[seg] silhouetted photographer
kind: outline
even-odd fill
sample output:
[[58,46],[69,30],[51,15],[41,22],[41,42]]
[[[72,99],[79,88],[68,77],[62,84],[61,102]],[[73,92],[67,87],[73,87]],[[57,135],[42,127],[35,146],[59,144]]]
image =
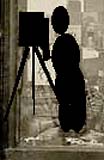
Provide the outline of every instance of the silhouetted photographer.
[[65,33],[67,30],[69,23],[69,16],[67,10],[62,6],[58,6],[60,7],[56,7],[53,13],[51,20],[52,25],[55,32],[59,34],[58,38],[55,41],[52,52],[52,58],[53,66],[56,72],[55,87],[57,99],[58,99],[60,104],[59,107],[59,119],[61,127],[64,132],[68,132],[71,129],[78,133],[86,123],[86,103],[85,88],[85,84],[84,77],[81,71],[79,66],[80,60],[80,52],[79,47],[75,39],[72,35]]
[[[52,88],[55,94],[60,105],[59,106],[59,119],[61,127],[63,131],[67,132],[71,129],[72,129],[77,132],[79,132],[82,128],[86,122],[86,106],[85,85],[84,78],[82,73],[79,67],[80,59],[80,54],[79,47],[76,41],[72,35],[68,34],[65,33],[68,27],[69,23],[69,17],[67,11],[64,7],[60,6],[54,10],[52,17],[52,22],[53,28],[56,33],[60,34],[56,40],[53,46],[52,57],[53,66],[56,72],[56,74],[55,87],[54,85],[47,68],[44,61],[46,61],[51,58],[50,57],[49,48],[49,20],[48,18],[44,18],[44,12],[20,12],[19,17],[19,45],[24,47],[24,49],[19,68],[16,78],[11,96],[7,106],[7,110],[5,115],[4,117],[4,121],[6,121],[8,117],[12,103],[16,93],[18,85],[24,69],[29,53],[29,48],[31,45],[32,49],[32,89],[33,109],[33,113],[35,116],[35,81],[34,83],[35,77],[35,64],[34,60],[36,55],[41,65],[50,85]],[[42,55],[39,51],[38,48],[39,47],[42,49],[43,53]]]

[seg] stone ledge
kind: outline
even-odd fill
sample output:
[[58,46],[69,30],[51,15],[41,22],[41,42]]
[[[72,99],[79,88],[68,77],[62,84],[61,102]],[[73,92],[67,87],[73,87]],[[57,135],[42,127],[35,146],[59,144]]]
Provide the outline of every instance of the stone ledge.
[[93,147],[89,146],[72,145],[71,146],[57,145],[59,146],[54,145],[56,146],[52,145],[54,146],[46,145],[48,146],[42,146],[36,147],[32,148],[34,147],[30,148],[11,148],[5,149],[6,154],[7,153],[14,152],[30,152],[41,151],[39,152],[44,151],[51,151],[51,152],[53,151],[58,152],[56,151],[60,151],[63,152],[61,151],[70,152],[94,152],[92,153],[96,152],[96,153],[100,152],[104,152],[104,147],[94,146]]
[[93,147],[93,148],[88,146],[84,147],[86,146],[81,147],[79,146],[48,146],[46,147],[42,146],[44,147],[39,147],[27,149],[26,148],[20,149],[21,148],[10,149],[6,149],[5,151],[6,159],[4,160],[29,160],[27,159],[36,160],[103,160],[104,158],[104,147]]

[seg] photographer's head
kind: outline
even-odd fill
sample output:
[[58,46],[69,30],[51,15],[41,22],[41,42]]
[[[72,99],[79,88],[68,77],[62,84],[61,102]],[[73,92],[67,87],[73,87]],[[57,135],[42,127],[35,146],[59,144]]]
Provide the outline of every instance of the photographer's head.
[[68,27],[69,23],[69,16],[67,11],[66,8],[62,7],[64,6],[58,6],[60,7],[56,7],[53,12],[51,19],[51,23],[55,32],[59,34],[61,34],[65,33]]

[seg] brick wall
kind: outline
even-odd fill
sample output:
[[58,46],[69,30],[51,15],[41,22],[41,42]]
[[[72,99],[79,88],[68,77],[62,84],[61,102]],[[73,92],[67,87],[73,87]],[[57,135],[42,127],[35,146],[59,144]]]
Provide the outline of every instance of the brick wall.
[[[47,123],[50,128],[52,127],[52,121],[58,117],[58,103],[50,87],[48,86],[44,86],[40,85],[42,86],[36,86],[35,106],[36,112],[35,116],[33,116],[32,99],[30,92],[31,92],[31,87],[30,87],[27,92],[27,86],[24,92],[24,94],[22,94],[21,108],[21,136],[23,137],[27,136],[29,137],[30,135],[35,136],[37,133],[37,129],[39,133],[39,127],[42,125],[41,129],[42,128],[46,127],[48,125],[40,124],[43,122],[49,122]],[[103,126],[104,118],[104,100],[102,94],[95,89],[94,89],[92,85],[86,86],[86,88],[88,92],[88,94],[86,98],[87,102],[86,107],[87,105],[87,128],[90,129],[95,129],[99,131],[104,131],[104,124]],[[51,119],[51,123],[50,125],[50,121]],[[26,96],[27,94],[27,98]]]

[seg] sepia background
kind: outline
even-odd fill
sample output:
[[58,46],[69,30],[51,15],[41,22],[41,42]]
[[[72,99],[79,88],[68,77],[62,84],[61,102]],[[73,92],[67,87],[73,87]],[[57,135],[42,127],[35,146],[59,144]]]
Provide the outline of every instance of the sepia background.
[[[80,66],[84,76],[86,84],[87,116],[87,120],[86,131],[88,134],[89,139],[88,143],[83,145],[93,148],[94,146],[103,147],[104,143],[104,0],[17,0],[10,0],[5,1],[1,0],[1,23],[0,27],[1,31],[0,33],[1,43],[0,66],[1,64],[0,73],[1,78],[0,83],[0,104],[3,115],[5,114],[6,109],[6,105],[11,94],[20,63],[23,52],[23,47],[18,47],[18,34],[19,30],[18,19],[19,11],[36,12],[45,12],[45,17],[49,17],[49,40],[50,52],[51,52],[53,44],[57,36],[57,35],[53,30],[50,19],[53,11],[56,6],[62,5],[66,7],[68,12],[70,16],[70,25],[67,32],[72,34],[75,38],[79,45],[80,49]],[[6,147],[9,146],[27,147],[42,146],[58,146],[63,145],[62,140],[59,135],[59,124],[57,116],[58,116],[58,103],[54,94],[49,84],[41,66],[38,61],[37,57],[35,55],[35,104],[36,114],[33,116],[32,95],[32,49],[30,46],[30,52],[26,64],[23,75],[20,81],[19,87],[18,87],[15,99],[11,109],[7,123],[3,126],[4,138],[4,143]],[[45,62],[54,83],[55,77],[55,72],[51,60]],[[95,140],[93,145],[92,139]],[[78,145],[80,144],[80,140]]]

